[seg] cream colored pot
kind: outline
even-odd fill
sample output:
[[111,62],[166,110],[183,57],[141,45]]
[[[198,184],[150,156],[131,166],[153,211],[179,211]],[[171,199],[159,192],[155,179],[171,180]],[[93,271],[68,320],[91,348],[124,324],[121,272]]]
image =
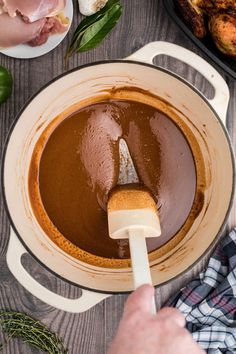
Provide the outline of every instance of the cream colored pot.
[[[151,257],[151,271],[154,285],[159,285],[169,281],[191,267],[203,255],[218,236],[224,225],[230,209],[234,187],[234,160],[228,136],[224,127],[229,95],[228,87],[222,77],[204,60],[188,50],[170,43],[154,42],[148,44],[125,60],[110,61],[83,66],[52,81],[33,97],[21,111],[12,128],[6,144],[3,163],[3,185],[5,201],[12,227],[7,254],[7,261],[9,268],[18,281],[31,293],[46,303],[66,311],[79,312],[87,310],[113,293],[128,292],[133,289],[131,268],[104,268],[84,263],[70,256],[54,244],[37,223],[30,205],[28,191],[28,173],[30,161],[35,144],[46,126],[60,113],[79,101],[100,95],[114,87],[132,86],[147,90],[167,101],[173,106],[197,139],[205,168],[209,180],[208,187],[204,194],[204,206],[184,238],[166,253],[159,257]],[[53,293],[42,286],[28,274],[21,264],[21,256],[28,251],[45,266],[59,276],[85,289],[79,299],[71,300]],[[153,58],[161,53],[184,61],[202,74],[215,88],[215,97],[209,101],[198,91],[184,80],[168,71],[152,65]]]

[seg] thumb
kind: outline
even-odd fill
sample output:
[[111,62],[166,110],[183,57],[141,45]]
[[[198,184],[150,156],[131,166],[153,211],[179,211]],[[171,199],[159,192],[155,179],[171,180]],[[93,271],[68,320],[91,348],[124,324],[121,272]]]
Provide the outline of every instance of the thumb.
[[150,313],[152,304],[152,299],[154,295],[154,287],[150,285],[146,284],[147,285],[143,285],[136,290],[130,295],[129,296],[126,302],[124,309],[124,316],[125,316],[133,312],[139,311],[143,312]]

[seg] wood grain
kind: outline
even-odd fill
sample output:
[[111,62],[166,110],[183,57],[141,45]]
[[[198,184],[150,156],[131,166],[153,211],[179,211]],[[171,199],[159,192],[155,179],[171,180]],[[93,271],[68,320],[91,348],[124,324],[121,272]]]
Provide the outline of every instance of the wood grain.
[[[5,258],[9,234],[9,224],[1,198],[0,212],[0,308],[23,311],[41,320],[59,334],[64,339],[70,354],[104,354],[114,335],[121,317],[126,295],[113,296],[89,311],[79,315],[66,313],[46,305],[29,294],[13,277],[7,267]],[[74,56],[69,63],[69,69],[73,68],[86,63],[107,59],[123,58],[150,41],[159,40],[164,40],[181,45],[195,52],[206,59],[203,53],[191,43],[169,18],[164,9],[160,0],[123,0],[124,8],[124,13],[117,27],[99,47],[89,52]],[[63,59],[68,43],[77,24],[82,17],[78,13],[77,1],[74,2],[75,12],[74,21],[70,33],[60,46],[55,50],[42,57],[30,60],[16,60],[0,55],[0,64],[10,69],[14,77],[14,92],[10,99],[4,104],[0,106],[0,136],[1,152],[8,131],[15,117],[28,98],[51,79],[64,72]],[[57,278],[37,264],[33,258],[29,255],[23,258],[25,266],[39,281],[50,289],[66,297],[75,298],[79,296],[80,290]],[[209,96],[213,96],[213,90],[204,78],[198,73],[181,62],[162,56],[156,59],[155,63],[172,70],[185,78],[205,94]],[[208,254],[192,269],[184,275],[157,289],[156,297],[158,308],[167,300],[170,295],[176,292],[204,267],[210,254]],[[227,125],[234,149],[236,146],[236,126],[234,120],[236,109],[236,83],[226,78],[231,94],[227,121]],[[9,354],[25,354],[38,353],[37,351],[26,346],[21,342],[15,339],[3,352]],[[227,227],[227,231],[236,225],[236,204],[234,203]]]

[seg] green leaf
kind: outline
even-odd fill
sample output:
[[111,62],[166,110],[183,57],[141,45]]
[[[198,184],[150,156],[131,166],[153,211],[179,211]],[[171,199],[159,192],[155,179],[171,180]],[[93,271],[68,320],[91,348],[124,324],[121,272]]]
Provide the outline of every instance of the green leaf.
[[93,15],[87,17],[83,20],[81,22],[78,26],[76,30],[74,35],[78,35],[81,31],[83,31],[92,24],[102,17],[110,8],[116,4],[119,4],[119,0],[109,0],[105,6],[99,11]]
[[106,36],[114,27],[118,21],[122,13],[122,9],[121,5],[117,4],[114,4],[105,14],[105,15],[88,28],[85,31],[80,42],[80,44],[77,50],[79,52],[83,52],[91,49],[96,47],[97,45],[101,43]]
[[87,17],[83,20],[81,22],[78,26],[72,38],[72,40],[66,54],[66,57],[69,57],[76,49],[80,40],[86,29],[94,23],[99,19],[114,5],[120,2],[118,1],[120,0],[109,0],[105,6],[99,11],[93,15]]
[[[107,4],[99,11],[93,15],[88,17],[81,21],[73,35],[72,40],[67,50],[65,57],[65,63],[68,59],[75,51],[85,51],[95,47],[100,43],[103,39],[113,28],[121,15],[122,11],[122,7],[120,4],[120,0],[108,0]],[[91,44],[88,46],[83,45],[83,47],[89,49],[81,49],[81,42],[85,43],[86,42],[91,42],[91,35],[93,32],[96,37],[94,46],[91,47]],[[100,31],[100,36],[97,32],[100,27],[101,30],[104,26],[104,30]]]

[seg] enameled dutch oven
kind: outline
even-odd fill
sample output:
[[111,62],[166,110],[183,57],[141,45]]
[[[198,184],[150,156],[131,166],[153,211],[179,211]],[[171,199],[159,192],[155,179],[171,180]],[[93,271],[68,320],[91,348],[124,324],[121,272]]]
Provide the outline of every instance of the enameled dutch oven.
[[[175,109],[196,138],[201,154],[208,185],[204,193],[203,206],[184,238],[161,256],[151,256],[151,270],[154,286],[159,285],[169,281],[185,271],[199,260],[217,238],[225,225],[232,201],[234,188],[234,159],[228,135],[225,128],[225,122],[229,96],[229,90],[224,80],[212,66],[192,52],[173,44],[164,42],[154,42],[148,44],[125,60],[106,61],[83,66],[63,75],[47,84],[22,109],[12,127],[6,143],[3,160],[2,181],[5,203],[11,223],[10,240],[7,253],[7,261],[9,268],[18,281],[31,293],[46,303],[66,311],[77,312],[85,311],[112,294],[132,291],[133,287],[131,268],[118,268],[100,267],[82,262],[66,253],[50,240],[37,222],[30,205],[28,189],[28,174],[30,161],[35,144],[47,125],[59,114],[77,102],[98,96],[114,87],[133,87],[146,90],[166,101]],[[40,263],[57,275],[83,289],[80,299],[67,299],[50,291],[38,283],[21,265],[21,256],[29,251]],[[196,69],[211,83],[215,90],[214,98],[209,100],[183,79],[167,70],[153,66],[153,58],[161,53],[181,60]]]

